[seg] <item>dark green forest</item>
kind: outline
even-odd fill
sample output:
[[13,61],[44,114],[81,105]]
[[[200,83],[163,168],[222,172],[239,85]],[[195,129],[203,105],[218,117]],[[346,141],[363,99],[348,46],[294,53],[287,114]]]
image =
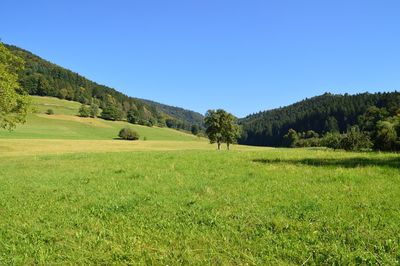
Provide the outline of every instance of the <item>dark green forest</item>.
[[395,91],[390,93],[365,93],[353,95],[336,95],[328,93],[319,96],[304,100],[289,106],[262,112],[250,115],[240,120],[244,132],[238,143],[242,144],[264,146],[317,146],[324,145],[318,139],[328,133],[344,134],[348,132],[352,136],[359,133],[366,135],[374,148],[382,150],[399,150],[400,127],[399,123],[400,115],[400,93]]
[[156,107],[159,110],[175,118],[175,119],[166,119],[167,126],[177,128],[188,128],[190,125],[195,126],[203,127],[204,121],[204,116],[199,113],[191,111],[178,107],[171,106],[159,103],[149,100],[143,100],[144,102]]
[[27,51],[12,45],[4,45],[12,52],[25,60],[25,68],[19,75],[19,82],[23,88],[31,95],[50,96],[73,101],[77,101],[83,104],[95,106],[99,106],[102,110],[101,117],[108,120],[122,120],[126,119],[130,122],[149,126],[156,125],[187,130],[191,130],[193,126],[201,128],[203,124],[203,116],[198,113],[180,108],[170,106],[156,103],[151,101],[130,97],[112,88],[93,82],[78,74],[47,61]]

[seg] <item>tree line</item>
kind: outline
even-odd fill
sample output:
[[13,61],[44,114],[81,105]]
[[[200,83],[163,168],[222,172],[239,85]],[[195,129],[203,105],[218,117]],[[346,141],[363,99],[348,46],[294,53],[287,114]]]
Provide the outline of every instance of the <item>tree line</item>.
[[400,106],[400,93],[395,91],[390,93],[365,93],[353,95],[335,95],[327,93],[323,95],[304,100],[289,106],[251,115],[241,120],[240,123],[243,127],[243,133],[238,142],[244,144],[266,146],[322,146],[326,144],[321,139],[330,137],[343,138],[350,136],[361,134],[369,139],[370,145],[367,140],[363,146],[381,150],[398,150],[396,142],[400,134],[398,130],[398,121]]
[[312,130],[305,132],[297,132],[293,129],[289,129],[288,133],[283,137],[284,145],[288,147],[327,147],[335,149],[340,149],[356,151],[374,149],[384,151],[400,151],[400,106],[393,105],[381,108],[374,106],[369,107],[365,113],[359,117],[357,125],[352,126],[345,132],[333,131],[320,135]]

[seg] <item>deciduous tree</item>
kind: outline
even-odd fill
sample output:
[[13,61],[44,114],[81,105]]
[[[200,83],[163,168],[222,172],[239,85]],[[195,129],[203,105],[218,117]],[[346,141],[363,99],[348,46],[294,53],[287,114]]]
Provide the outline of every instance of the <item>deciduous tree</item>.
[[207,111],[205,118],[206,133],[211,143],[217,143],[218,148],[220,151],[221,144],[225,142],[229,151],[230,144],[236,143],[237,139],[240,134],[240,129],[236,122],[236,118],[231,114],[221,109],[216,110],[211,110]]
[[206,133],[210,141],[210,143],[217,143],[218,150],[220,150],[221,144],[223,140],[222,131],[221,116],[220,118],[222,110],[216,110],[218,111],[213,110],[209,110],[206,114],[205,119]]
[[24,64],[23,60],[9,52],[0,42],[0,128],[8,129],[10,130],[16,127],[17,123],[24,123],[26,120],[26,116],[28,112],[29,102],[30,102],[28,96],[24,94],[18,82],[18,72],[22,71]]
[[89,107],[84,104],[82,104],[79,110],[79,116],[84,117],[89,117],[90,115],[90,111],[91,111]]

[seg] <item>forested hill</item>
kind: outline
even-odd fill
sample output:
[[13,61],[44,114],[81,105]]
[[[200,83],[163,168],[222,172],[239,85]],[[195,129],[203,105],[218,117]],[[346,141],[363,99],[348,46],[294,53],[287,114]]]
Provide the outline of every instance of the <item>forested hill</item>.
[[367,93],[352,95],[336,95],[328,93],[319,96],[304,100],[289,106],[262,112],[248,116],[240,121],[243,127],[243,135],[239,142],[242,144],[266,146],[278,146],[282,145],[283,137],[291,128],[299,132],[304,132],[312,130],[320,134],[328,132],[344,132],[351,126],[359,124],[359,117],[365,113],[369,106],[374,106],[381,108],[398,108],[400,104],[400,92],[393,92],[391,93],[379,93],[373,94]]
[[201,126],[203,118],[201,114],[187,110],[136,98],[130,97],[112,88],[98,84],[74,72],[47,61],[27,51],[12,45],[5,45],[9,50],[25,60],[25,70],[19,74],[21,85],[30,95],[49,96],[76,101],[86,104],[90,104],[94,102],[102,108],[105,115],[104,119],[117,120],[125,119],[129,113],[139,124],[166,126],[190,130],[192,125],[196,125]]
[[160,110],[165,113],[182,121],[186,121],[194,125],[197,125],[202,126],[204,122],[204,116],[199,113],[191,111],[178,107],[167,105],[149,100],[142,100],[151,105],[152,105],[156,106],[158,110]]

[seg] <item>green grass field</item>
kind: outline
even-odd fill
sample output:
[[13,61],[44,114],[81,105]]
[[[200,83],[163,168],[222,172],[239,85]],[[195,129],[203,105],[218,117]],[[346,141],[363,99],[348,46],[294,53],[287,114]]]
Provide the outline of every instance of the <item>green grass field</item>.
[[[354,153],[337,151],[302,149],[280,149],[234,146],[232,151],[217,151],[216,147],[184,133],[162,128],[148,128],[148,141],[127,142],[114,139],[114,130],[101,128],[91,131],[98,124],[88,125],[65,114],[64,119],[48,118],[35,113],[27,123],[11,133],[0,132],[0,265],[65,265],[108,264],[203,265],[340,265],[346,264],[396,265],[400,263],[400,159],[399,154],[371,153]],[[99,119],[91,122],[109,124],[115,129],[120,129],[120,122],[107,122]],[[51,134],[42,129],[51,127],[55,133]]]

